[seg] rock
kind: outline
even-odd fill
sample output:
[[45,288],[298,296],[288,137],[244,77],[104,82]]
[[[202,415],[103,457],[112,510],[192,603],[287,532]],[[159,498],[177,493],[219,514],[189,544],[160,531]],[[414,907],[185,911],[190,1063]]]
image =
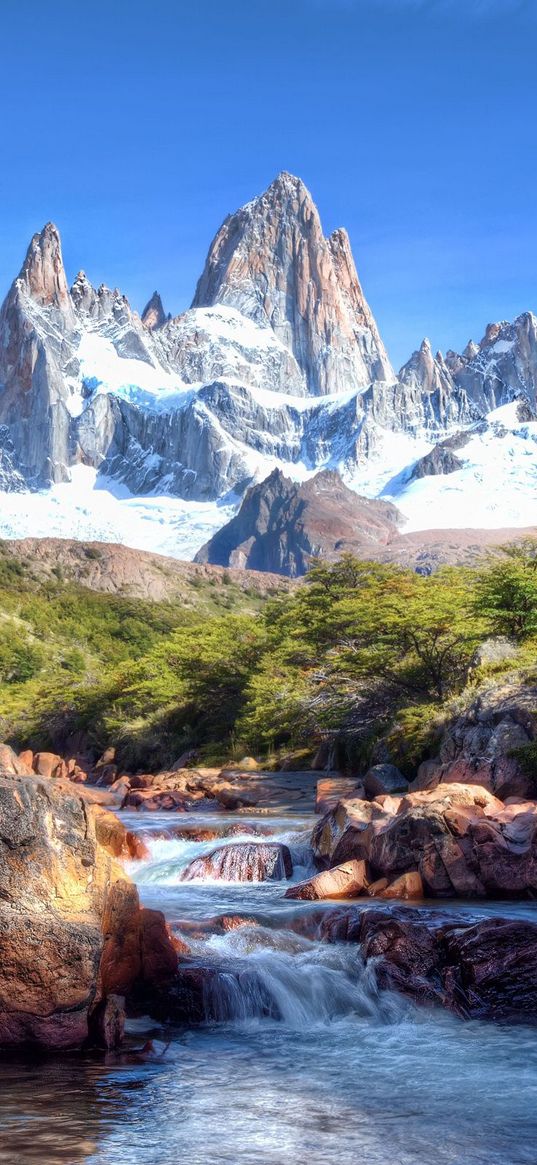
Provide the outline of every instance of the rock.
[[[351,801],[341,802],[322,819],[312,833],[313,854],[331,867],[353,860],[366,862],[370,871],[369,893],[387,892],[387,896],[478,897],[533,896],[537,887],[537,804],[512,800],[507,806],[481,786],[453,784],[439,784],[435,789],[412,792],[400,798],[385,796],[369,803]],[[386,877],[388,886],[374,885]]]
[[100,806],[96,806],[94,811],[95,829],[97,841],[113,856],[119,859],[142,860],[149,856],[149,850],[143,841],[133,832],[126,829],[122,821],[113,813]]
[[500,664],[516,657],[517,653],[517,645],[505,636],[497,636],[489,638],[482,642],[475,652],[472,663],[474,668]]
[[420,900],[424,898],[425,894],[422,878],[418,870],[406,872],[387,885],[382,891],[382,897],[388,899],[415,899]]
[[525,798],[537,798],[537,780],[522,763],[517,751],[525,748],[535,739],[537,730],[537,689],[515,678],[484,687],[463,712],[447,725],[442,738],[438,756],[420,766],[416,779],[409,788],[414,791],[440,783],[462,783],[483,786],[502,799],[514,796]]
[[359,859],[364,856],[360,851],[361,836],[375,817],[384,816],[382,807],[373,802],[367,802],[360,798],[340,801],[335,808],[324,815],[312,831],[312,849],[315,858],[324,865],[333,866],[355,858]]
[[[136,989],[151,991],[142,955],[143,916],[136,888],[97,839],[96,810],[79,796],[75,786],[36,776],[28,777],[0,776],[0,939],[2,954],[0,965],[0,1045],[36,1044],[52,1048],[80,1046],[89,1039],[102,1039],[102,1030],[115,1028],[110,1016],[116,1004],[111,1004],[106,1019],[106,1002],[111,995],[127,995]],[[174,952],[163,916],[153,923],[163,948]],[[167,971],[171,971],[172,957],[170,953]]]
[[335,808],[339,801],[346,799],[359,798],[365,795],[363,787],[359,785],[354,778],[346,778],[339,775],[334,777],[324,777],[317,781],[316,790],[315,813],[320,814],[325,814],[330,810]]
[[418,479],[427,476],[433,476],[443,474],[450,474],[463,468],[464,463],[460,458],[442,443],[435,445],[431,451],[416,462],[411,475],[411,479]]
[[113,763],[96,766],[93,776],[93,783],[98,787],[110,787],[115,784],[118,778],[118,766]]
[[319,900],[357,897],[367,891],[368,881],[366,863],[362,861],[352,861],[322,872],[307,880],[292,886],[286,890],[284,897],[293,899],[308,900]]
[[252,756],[245,756],[241,761],[236,764],[230,764],[228,767],[228,771],[233,771],[235,768],[241,771],[248,772],[254,772],[258,771],[260,767],[258,762]]
[[220,789],[215,795],[217,800],[222,807],[230,811],[234,811],[242,808],[253,807],[257,804],[257,799],[254,794],[225,789]]
[[238,513],[201,548],[195,558],[196,562],[279,573],[293,577],[305,575],[316,558],[335,562],[345,551],[366,558],[373,547],[386,544],[397,531],[400,515],[393,503],[361,497],[347,487],[336,470],[324,470],[305,482],[297,483],[284,476],[281,470],[275,469],[264,481],[252,485],[246,492]]
[[396,380],[358,280],[346,231],[338,230],[325,240],[316,206],[301,180],[285,172],[279,175],[266,192],[227,218],[214,239],[193,302],[193,308],[227,304],[264,327],[271,326],[279,340],[293,352],[311,393],[353,392],[375,380]]
[[197,751],[194,749],[189,749],[181,754],[177,761],[171,766],[171,772],[175,772],[186,768],[190,765],[194,763],[197,758]]
[[116,751],[115,747],[109,746],[104,752],[96,763],[95,770],[98,770],[104,767],[106,767],[114,763],[116,758]]
[[143,325],[151,332],[163,326],[168,318],[165,314],[160,294],[155,291],[143,310],[141,317]]
[[0,743],[0,774],[9,775],[21,775],[19,776],[31,775],[33,770],[29,767],[26,761],[17,756],[13,749],[6,744]]
[[488,1019],[505,1020],[525,1018],[533,1022],[537,1013],[537,925],[527,921],[492,918],[468,927],[460,928],[456,926],[447,931],[444,938],[446,953],[447,970],[444,974],[449,1006],[459,1014]]
[[324,916],[320,926],[321,936],[327,941],[349,941],[359,943],[366,962],[372,960],[373,971],[380,987],[401,992],[420,1002],[440,1004],[463,1018],[478,1018],[490,1020],[527,1020],[534,1022],[537,1009],[537,924],[522,920],[513,920],[495,917],[472,923],[459,918],[455,921],[433,912],[424,913],[406,909],[404,915],[377,911],[360,911],[348,906]]
[[99,1003],[94,1011],[92,1026],[94,1043],[108,1051],[117,1049],[123,1041],[125,1022],[125,1000],[123,996],[111,994]]
[[67,766],[64,760],[58,755],[48,752],[36,752],[33,758],[33,771],[39,775],[48,778],[59,778],[66,779],[68,776]]
[[388,887],[388,878],[382,877],[370,883],[367,888],[367,892],[370,897],[384,897],[384,892]]
[[[19,756],[19,760],[26,770],[29,776],[29,773],[34,771],[33,767],[34,755],[31,749],[20,751]],[[0,746],[1,748],[6,746]]]
[[366,796],[374,800],[378,795],[406,792],[408,788],[408,782],[398,768],[394,765],[385,763],[375,765],[368,770],[363,780]]
[[271,880],[276,881],[292,877],[292,861],[290,852],[287,846],[280,844],[272,844],[266,843],[244,843],[219,847],[207,854],[194,860],[181,874],[181,881],[219,879],[226,881],[255,882]]

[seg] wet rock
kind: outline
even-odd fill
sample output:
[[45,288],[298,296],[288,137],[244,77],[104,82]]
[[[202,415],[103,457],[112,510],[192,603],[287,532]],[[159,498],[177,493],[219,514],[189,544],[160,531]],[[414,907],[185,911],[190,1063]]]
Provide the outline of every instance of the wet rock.
[[408,782],[398,768],[391,764],[376,764],[368,770],[363,780],[366,796],[373,799],[380,795],[401,793],[408,791]]
[[537,925],[523,920],[509,920],[493,918],[466,928],[453,927],[444,934],[446,968],[442,974],[450,1008],[460,1014],[484,1018],[509,1019],[524,1017],[534,1022],[537,1015]]
[[364,893],[368,885],[368,879],[366,863],[362,861],[352,861],[322,872],[309,879],[288,888],[284,896],[291,899],[310,900],[318,900],[356,897]]
[[398,991],[420,1002],[441,1004],[461,1017],[500,1020],[524,1019],[534,1022],[537,1015],[537,924],[522,920],[488,918],[476,923],[456,921],[437,912],[418,912],[407,909],[402,913],[341,908],[322,918],[319,929],[321,937],[329,942],[346,941],[359,943],[365,962],[371,961],[379,987]]
[[113,856],[119,859],[143,860],[149,856],[149,851],[145,843],[132,831],[127,830],[121,820],[113,813],[100,806],[95,807],[95,823],[96,837],[100,844]]
[[123,1040],[125,1023],[125,1001],[124,997],[112,994],[100,1003],[92,1015],[91,1028],[92,1042],[108,1051],[118,1048]]
[[292,861],[290,852],[287,846],[280,844],[258,843],[244,843],[219,847],[208,854],[196,859],[182,872],[181,881],[188,881],[193,879],[253,882],[288,879],[292,873]]

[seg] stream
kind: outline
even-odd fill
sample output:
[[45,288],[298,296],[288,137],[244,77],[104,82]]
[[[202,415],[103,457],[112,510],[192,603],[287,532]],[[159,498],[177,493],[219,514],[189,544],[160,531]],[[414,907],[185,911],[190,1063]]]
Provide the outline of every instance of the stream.
[[[284,816],[122,814],[149,845],[150,858],[127,866],[146,905],[163,910],[170,924],[189,944],[194,959],[214,969],[205,997],[206,1021],[201,1027],[160,1027],[145,1016],[129,1021],[126,1051],[105,1059],[77,1054],[41,1060],[23,1055],[0,1063],[0,1164],[89,1165],[250,1165],[534,1165],[537,1161],[537,1039],[533,1027],[462,1021],[442,1011],[423,1009],[391,993],[378,993],[371,968],[363,968],[355,945],[327,945],[314,939],[319,912],[334,905],[283,899],[287,882],[180,881],[185,867],[223,843],[281,841],[291,849],[295,882],[311,872],[307,840],[313,817],[299,812]],[[533,903],[448,905],[473,918],[493,911],[536,918]],[[198,841],[189,836],[189,829],[218,831],[220,838]],[[224,931],[219,918],[239,915],[243,924]],[[151,1037],[156,1053],[147,1060],[137,1051]]]

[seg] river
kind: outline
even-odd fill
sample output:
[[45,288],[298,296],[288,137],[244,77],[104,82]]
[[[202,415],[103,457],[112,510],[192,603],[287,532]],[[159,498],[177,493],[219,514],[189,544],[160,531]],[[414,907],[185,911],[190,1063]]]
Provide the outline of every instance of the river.
[[[220,841],[160,836],[163,830],[216,829],[224,836],[239,818],[211,815],[193,818],[165,815],[125,816],[148,841],[150,858],[128,865],[146,905],[158,907],[190,944],[194,958],[214,968],[213,985],[207,995],[207,1021],[202,1027],[162,1029],[143,1016],[129,1022],[129,1042],[124,1052],[104,1059],[79,1053],[58,1058],[10,1057],[0,1065],[0,1163],[7,1165],[61,1165],[266,1165],[534,1165],[537,1161],[537,1041],[535,1028],[460,1020],[436,1009],[421,1009],[397,996],[377,993],[372,972],[362,966],[355,946],[321,944],[314,936],[319,906],[283,899],[286,883],[180,882],[181,871],[195,858],[208,852]],[[224,844],[260,840],[259,829],[291,847],[295,881],[308,872],[307,833],[313,818],[297,812],[292,816],[241,817],[244,836],[221,837]],[[536,917],[532,903],[514,906],[460,905],[459,911],[476,916],[493,910]],[[247,924],[224,932],[217,921],[223,915],[246,918]],[[148,1059],[137,1051],[151,1037],[155,1054]]]

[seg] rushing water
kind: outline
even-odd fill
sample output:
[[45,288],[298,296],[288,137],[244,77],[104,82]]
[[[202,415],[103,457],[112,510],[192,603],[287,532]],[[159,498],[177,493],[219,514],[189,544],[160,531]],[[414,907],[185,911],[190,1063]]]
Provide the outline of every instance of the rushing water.
[[[142,1017],[130,1023],[129,1047],[119,1055],[102,1059],[76,1055],[42,1061],[21,1057],[0,1064],[0,1164],[87,1165],[317,1165],[537,1165],[537,1035],[532,1027],[461,1021],[438,1010],[420,1010],[397,996],[377,993],[371,971],[362,966],[355,946],[321,944],[314,938],[320,905],[283,899],[286,882],[248,883],[180,880],[187,866],[219,845],[280,840],[291,848],[296,881],[308,873],[307,819],[242,819],[243,836],[225,836],[238,818],[160,816],[132,819],[139,832],[141,824],[150,848],[150,859],[130,866],[145,904],[160,908],[188,942],[195,959],[213,969],[205,997],[207,1021],[201,1028],[161,1030]],[[171,824],[187,833],[190,824],[221,832],[219,840],[158,835]],[[502,906],[503,913],[533,916],[533,906]],[[459,906],[463,913],[475,915],[491,910],[490,904]],[[221,916],[241,916],[241,927],[224,930]],[[149,1059],[139,1051],[151,1035],[155,1051]]]

